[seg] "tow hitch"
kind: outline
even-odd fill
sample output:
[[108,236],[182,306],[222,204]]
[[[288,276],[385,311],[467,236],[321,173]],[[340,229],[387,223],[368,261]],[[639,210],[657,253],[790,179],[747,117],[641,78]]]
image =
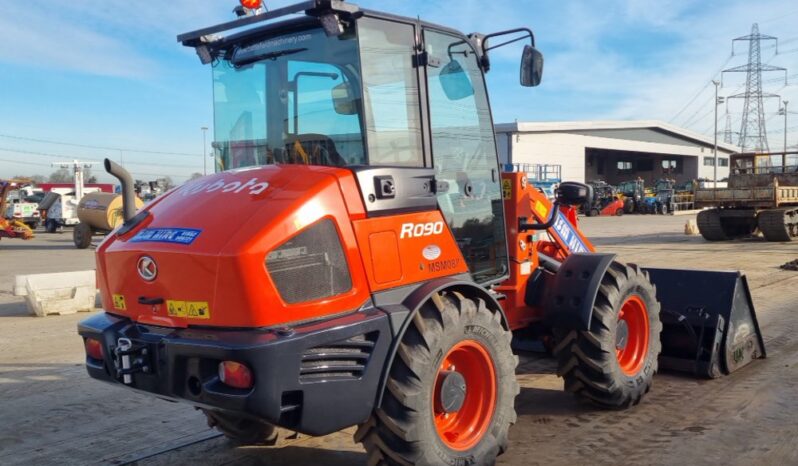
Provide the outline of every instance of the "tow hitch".
[[149,373],[150,369],[148,362],[149,353],[146,345],[139,344],[135,344],[128,338],[122,337],[117,340],[117,347],[113,350],[115,357],[114,363],[116,370],[117,378],[121,378],[124,384],[129,385],[132,383],[132,374],[140,372]]

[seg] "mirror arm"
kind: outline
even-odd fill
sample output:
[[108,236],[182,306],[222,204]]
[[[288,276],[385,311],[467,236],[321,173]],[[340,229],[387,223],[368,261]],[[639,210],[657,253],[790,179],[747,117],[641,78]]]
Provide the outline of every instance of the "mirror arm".
[[[535,39],[534,34],[530,28],[517,28],[515,29],[505,30],[489,34],[479,37],[481,52],[481,56],[480,58],[481,64],[485,72],[488,72],[490,68],[490,62],[487,51],[497,48],[516,42],[525,38],[525,37],[529,37],[531,46],[535,47]],[[516,33],[520,33],[522,32],[525,34],[517,38],[495,46],[487,47],[488,39],[495,37]]]

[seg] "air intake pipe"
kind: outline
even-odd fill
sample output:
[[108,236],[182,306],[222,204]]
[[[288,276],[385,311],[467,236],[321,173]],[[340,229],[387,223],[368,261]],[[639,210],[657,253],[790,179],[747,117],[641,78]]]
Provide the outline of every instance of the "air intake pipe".
[[124,222],[129,222],[135,216],[136,212],[134,181],[132,177],[128,171],[118,164],[107,158],[104,161],[104,167],[107,172],[119,180],[121,186],[123,205]]

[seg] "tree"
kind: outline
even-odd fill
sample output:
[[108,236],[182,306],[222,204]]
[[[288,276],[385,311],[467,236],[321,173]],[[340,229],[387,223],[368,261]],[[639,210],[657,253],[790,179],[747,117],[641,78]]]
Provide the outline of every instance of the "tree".
[[91,168],[86,166],[83,170],[84,176],[84,183],[93,184],[93,183],[97,183],[97,178],[96,176],[91,174]]
[[192,181],[199,178],[203,177],[204,176],[200,173],[196,172],[192,174],[191,175],[188,179],[188,181]]
[[45,176],[41,175],[34,175],[30,176],[24,175],[16,175],[11,178],[14,179],[18,179],[29,180],[33,184],[38,184],[45,183],[47,179]]
[[165,176],[161,178],[160,177],[157,181],[164,187],[164,190],[168,190],[174,187],[175,185],[171,177],[169,176]]
[[73,181],[73,176],[70,170],[66,168],[59,168],[58,170],[52,173],[49,177],[48,182],[53,183],[69,183]]

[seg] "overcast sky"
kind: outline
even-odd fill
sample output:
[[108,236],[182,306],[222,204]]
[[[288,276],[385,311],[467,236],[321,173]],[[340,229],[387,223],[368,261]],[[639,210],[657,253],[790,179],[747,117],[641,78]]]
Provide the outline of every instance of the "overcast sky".
[[[176,34],[231,19],[235,0],[40,1],[0,0],[0,177],[51,173],[50,162],[66,159],[124,158],[125,165],[142,180],[170,174],[178,183],[192,172],[202,172],[202,126],[212,126],[210,68],[201,65],[192,50],[178,46]],[[488,82],[496,122],[527,120],[659,119],[712,135],[712,80],[722,68],[746,64],[748,43],[738,43],[733,57],[731,39],[748,34],[756,21],[762,33],[780,37],[778,56],[771,42],[763,43],[763,62],[788,69],[789,82],[785,88],[782,72],[765,74],[766,90],[792,101],[789,145],[798,144],[798,4],[793,0],[735,1],[649,0],[583,1],[474,0],[428,1],[363,0],[358,4],[449,25],[465,32],[487,32],[520,26],[531,26],[546,60],[543,85],[532,89],[518,87],[518,48],[496,54]],[[771,98],[765,105],[771,150],[782,149],[783,119],[777,115],[778,101]],[[725,74],[721,96],[743,92],[745,74]],[[743,100],[728,104],[734,131],[738,132]],[[36,142],[31,139],[107,147],[100,149]],[[719,127],[724,130],[726,106],[721,106]],[[292,3],[282,0],[267,3],[272,8]],[[179,154],[149,154],[141,151],[174,152]]]

